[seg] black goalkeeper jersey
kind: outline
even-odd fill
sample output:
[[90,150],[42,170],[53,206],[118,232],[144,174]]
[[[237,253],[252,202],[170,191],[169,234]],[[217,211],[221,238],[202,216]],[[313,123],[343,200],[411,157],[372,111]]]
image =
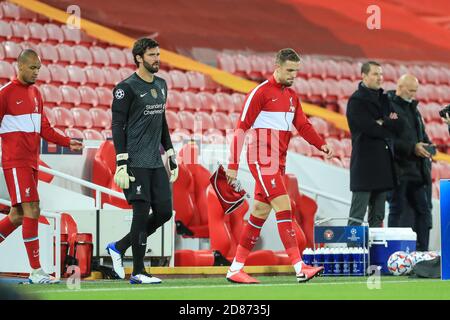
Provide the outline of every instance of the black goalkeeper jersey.
[[161,144],[165,150],[173,148],[170,137],[165,115],[165,110],[167,94],[167,85],[164,79],[154,75],[154,82],[148,82],[139,77],[135,72],[130,77],[119,83],[113,90],[112,117],[112,130],[115,149],[117,154],[124,153],[128,153],[129,157],[128,164],[131,167],[148,168],[158,168],[164,166],[161,158],[160,149]]

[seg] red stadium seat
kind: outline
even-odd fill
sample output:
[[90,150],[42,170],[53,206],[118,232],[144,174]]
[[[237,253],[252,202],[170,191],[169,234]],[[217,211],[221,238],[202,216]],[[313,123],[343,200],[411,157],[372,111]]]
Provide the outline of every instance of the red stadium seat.
[[315,78],[324,79],[326,76],[326,71],[324,62],[320,60],[312,60],[311,67],[311,77]]
[[49,106],[53,106],[58,105],[62,102],[63,98],[61,92],[58,87],[55,86],[50,84],[44,84],[40,86],[40,90],[42,94],[44,102],[45,105]]
[[390,63],[386,63],[382,65],[383,76],[385,81],[397,81],[398,77],[396,70],[393,65],[389,64]]
[[19,20],[20,18],[20,11],[18,6],[12,3],[6,1],[2,1],[0,4],[1,4],[3,13],[3,19],[7,21],[15,20]]
[[333,149],[335,156],[340,157],[338,158],[342,159],[346,157],[345,147],[341,144],[341,141],[335,138],[327,138],[326,141]]
[[101,133],[104,138],[104,140],[111,140],[112,138],[112,130],[110,129],[105,129],[101,131]]
[[123,80],[131,76],[135,71],[135,70],[130,68],[124,67],[122,68],[120,68],[119,71],[121,75],[121,79]]
[[416,65],[414,65],[409,67],[409,72],[415,76],[419,81],[421,84],[425,83],[426,81],[425,71],[423,67]]
[[79,65],[83,66],[87,65],[91,65],[93,62],[93,58],[91,52],[87,47],[81,45],[77,45],[73,47],[73,49],[75,54],[76,62]]
[[41,64],[41,67],[39,71],[38,77],[36,81],[37,84],[47,83],[47,84],[52,82],[52,79],[51,74],[49,70],[45,65]]
[[224,135],[220,130],[216,129],[209,129],[211,130],[207,130],[202,136],[202,141],[203,143],[212,144],[224,144],[226,143],[226,139]]
[[119,67],[123,67],[127,65],[127,60],[123,51],[117,48],[113,47],[109,47],[105,49],[109,57],[109,61],[111,66]]
[[309,120],[313,126],[316,131],[323,137],[326,138],[329,136],[329,132],[328,123],[323,119],[316,117],[310,117]]
[[10,61],[12,62],[17,60],[17,58],[21,52],[22,51],[22,47],[18,44],[14,42],[10,41],[5,41],[4,43],[3,41],[3,46],[5,54],[5,59],[6,61]]
[[86,77],[86,84],[91,86],[93,87],[102,86],[105,82],[105,76],[101,69],[99,67],[93,66],[86,66],[84,69],[84,73]]
[[67,45],[68,44],[58,44],[56,46],[59,56],[59,63],[61,64],[68,65],[72,65],[74,64],[76,60],[75,53],[72,47]]
[[229,116],[232,123],[234,129],[237,125],[237,122],[240,116],[240,113],[236,112],[232,113],[230,113]]
[[52,109],[48,107],[44,106],[43,111],[44,111],[44,115],[48,118],[47,119],[52,127],[55,126],[56,122],[55,115],[53,113]]
[[111,67],[105,67],[101,70],[103,70],[105,77],[105,84],[108,86],[113,87],[118,83],[121,81],[121,76],[119,70],[115,68]]
[[230,118],[227,115],[227,114],[220,112],[216,112],[211,115],[212,119],[214,122],[214,127],[220,130],[226,131],[227,130],[234,129],[234,127],[232,123]]
[[[172,91],[172,81],[170,76],[168,72],[164,70],[160,69],[156,75],[165,80],[167,85],[167,88]],[[170,94],[170,91],[169,92]]]
[[59,59],[59,55],[57,50],[56,47],[48,43],[39,43],[38,46],[40,50],[41,54],[41,58],[43,61],[43,63],[57,63]]
[[189,141],[191,140],[191,134],[189,130],[185,129],[175,129],[171,134],[171,138],[173,143],[179,143]]
[[62,94],[63,100],[61,104],[61,106],[69,108],[76,107],[78,107],[81,102],[81,97],[77,89],[74,87],[67,85],[63,85],[59,87]]
[[86,86],[80,86],[78,89],[81,99],[80,107],[90,109],[88,108],[96,107],[98,104],[98,98],[97,94],[93,88]]
[[261,80],[264,79],[268,72],[266,65],[265,58],[260,56],[255,55],[255,56],[250,57],[250,67],[251,67],[250,71],[248,75],[251,79],[257,80]]
[[450,85],[450,68],[441,67],[439,74],[440,83]]
[[66,128],[64,131],[65,135],[71,139],[84,140],[84,136],[82,131],[80,129],[74,128]]
[[339,80],[341,77],[341,65],[336,62],[337,61],[329,60],[325,60],[324,63],[326,77]]
[[90,49],[93,59],[93,64],[99,66],[108,66],[110,62],[109,59],[108,53],[103,48],[96,46],[91,46]]
[[1,20],[0,21],[0,40],[3,41],[9,40],[12,38],[13,34],[13,32],[11,26],[8,22]]
[[178,70],[171,70],[168,72],[172,83],[172,89],[181,91],[188,90],[189,88],[189,83],[188,79],[184,73]]
[[169,91],[168,94],[166,105],[167,108],[169,109],[178,110],[176,111],[184,110],[185,106],[185,103],[184,98],[180,92],[176,91]]
[[89,140],[98,140],[102,141],[105,140],[104,136],[99,132],[93,129],[87,129],[83,130],[84,139]]
[[53,44],[62,43],[63,43],[64,39],[64,34],[62,30],[58,25],[50,23],[48,23],[44,25],[44,27],[46,31],[48,36],[48,40],[47,41]]
[[235,74],[238,76],[244,77],[248,77],[251,72],[251,68],[250,61],[249,57],[242,55],[238,54],[233,57],[235,66],[236,68]]
[[70,65],[72,66],[67,66],[66,69],[68,73],[69,77],[69,83],[73,84],[74,85],[82,85],[86,84],[87,80],[83,69],[77,66],[73,65],[74,66]]
[[326,96],[325,98],[327,103],[337,103],[337,100],[342,97],[341,96],[341,89],[339,85],[339,81],[338,81],[334,79],[325,79],[324,82],[326,92]]
[[96,87],[95,90],[99,99],[99,106],[101,106],[105,107],[109,109],[111,106],[113,99],[112,90],[104,87]]
[[188,86],[190,90],[197,91],[201,91],[205,90],[206,84],[205,79],[205,75],[199,72],[189,71],[185,73],[185,75],[188,81]]
[[437,181],[432,184],[432,198],[439,199],[440,197],[440,181]]
[[214,94],[215,98],[215,100],[217,103],[217,111],[230,113],[234,111],[235,106],[234,101],[231,95],[229,94],[219,92],[219,93]]
[[40,57],[41,54],[39,46],[35,43],[28,41],[23,41],[25,42],[21,42],[21,45],[22,49],[30,49],[34,50]]
[[194,116],[191,112],[185,111],[180,111],[178,114],[180,120],[182,125],[182,128],[185,129],[190,130],[192,133],[194,130],[194,125],[195,121],[196,121]]
[[345,158],[347,158],[351,157],[352,148],[352,144],[351,139],[341,139],[341,141],[340,141],[344,151]]
[[435,84],[441,84],[439,74],[440,70],[438,68],[430,66],[428,66],[424,68],[425,76],[425,78],[428,83]]
[[224,54],[219,54],[217,57],[218,68],[222,70],[226,71],[230,73],[235,73],[236,71],[236,67],[234,61],[234,60],[230,55]]
[[201,106],[200,110],[203,111],[211,113],[212,112],[216,112],[218,108],[218,104],[213,94],[208,92],[201,92],[196,95],[200,98]]
[[65,25],[62,25],[61,28],[62,31],[64,36],[64,43],[71,44],[71,45],[75,44],[79,44],[81,41],[81,36],[82,30],[78,29],[72,29]]
[[99,108],[94,107],[89,109],[93,123],[93,128],[100,130],[103,129],[110,129],[111,127],[111,119],[106,111],[100,108]]
[[74,121],[74,127],[84,129],[89,129],[93,127],[93,121],[90,112],[85,109],[76,107],[71,109]]
[[309,100],[309,98],[311,95],[311,88],[308,81],[304,79],[300,78],[296,78],[294,81],[293,88],[294,89],[301,100]]
[[232,93],[231,96],[234,102],[234,111],[229,111],[229,113],[236,112],[241,112],[242,108],[243,110],[245,99],[245,95],[241,93]]
[[309,84],[311,88],[311,95],[308,99],[313,103],[318,104],[322,104],[326,95],[326,90],[325,85],[323,81],[318,79],[313,78],[308,80]]
[[63,130],[66,128],[72,128],[74,125],[74,119],[72,113],[68,109],[61,107],[55,107],[51,110],[53,110],[53,114],[55,115],[55,127]]
[[202,132],[206,130],[213,129],[214,127],[214,123],[211,117],[207,112],[199,111],[200,112],[196,112],[195,115],[194,115],[197,126],[196,130],[200,130],[200,128]]
[[126,66],[129,68],[136,69],[136,67],[133,56],[132,51],[128,48],[127,48],[122,49],[122,50],[125,56],[126,60]]
[[341,79],[338,83],[341,92],[340,96],[343,97],[347,98],[351,96],[358,88],[356,87],[354,87],[353,82],[347,79]]
[[292,146],[292,150],[303,155],[310,157],[312,156],[312,148],[307,141],[305,141],[302,137],[298,136],[297,136],[291,139],[290,145]]
[[29,22],[27,26],[30,33],[30,41],[38,42],[46,42],[48,38],[48,36],[46,30],[42,24],[34,22]]
[[11,39],[17,41],[26,41],[30,38],[30,34],[29,30],[24,22],[19,21],[15,21],[10,23],[11,29],[13,34]]
[[199,96],[197,96],[197,94],[188,91],[186,92],[182,92],[181,94],[184,100],[185,104],[185,109],[188,110],[195,110],[197,111],[201,109],[202,103]]
[[346,61],[341,61],[339,63],[341,71],[341,78],[346,79],[353,81],[355,80],[355,74],[354,69],[352,64]]
[[181,122],[179,118],[178,117],[177,113],[174,112],[169,110],[166,110],[165,113],[166,119],[168,126],[169,130],[171,131],[181,127]]
[[51,64],[47,66],[50,73],[52,82],[56,84],[67,84],[69,81],[69,75],[65,67],[61,65],[57,64]]
[[13,67],[9,62],[3,61],[0,60],[0,79],[2,82],[6,82],[12,80],[15,76],[16,75],[15,71]]

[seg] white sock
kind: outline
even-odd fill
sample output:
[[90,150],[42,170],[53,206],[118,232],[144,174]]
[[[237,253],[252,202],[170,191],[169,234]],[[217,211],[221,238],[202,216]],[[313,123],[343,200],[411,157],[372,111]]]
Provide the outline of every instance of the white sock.
[[302,268],[302,267],[304,263],[303,261],[300,261],[294,265],[295,272],[297,273],[297,274],[301,272]]
[[240,270],[244,267],[244,263],[240,263],[235,260],[237,259],[234,259],[229,269],[232,271],[236,271]]

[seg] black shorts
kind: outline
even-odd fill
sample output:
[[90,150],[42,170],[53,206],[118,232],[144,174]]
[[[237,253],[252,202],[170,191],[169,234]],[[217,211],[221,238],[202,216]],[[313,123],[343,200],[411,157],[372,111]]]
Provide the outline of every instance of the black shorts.
[[171,199],[171,190],[168,175],[164,167],[151,169],[147,168],[128,168],[129,175],[135,177],[135,181],[130,183],[130,187],[123,190],[128,203],[130,204],[134,201],[144,201],[152,203],[157,203],[164,202]]

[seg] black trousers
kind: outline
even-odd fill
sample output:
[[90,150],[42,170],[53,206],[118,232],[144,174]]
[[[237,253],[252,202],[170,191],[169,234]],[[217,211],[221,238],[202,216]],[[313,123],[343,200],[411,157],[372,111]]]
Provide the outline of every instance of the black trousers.
[[430,206],[427,193],[427,186],[421,182],[409,181],[402,181],[397,188],[395,188],[388,196],[389,208],[388,227],[410,227],[416,232],[417,236],[416,251],[427,251],[429,244],[429,234],[432,227],[432,218]]
[[368,221],[370,227],[381,227],[385,216],[386,191],[372,191],[370,192],[353,192],[352,197],[351,206],[349,216],[356,220],[349,220],[348,225],[353,226],[362,225],[359,221],[363,221],[367,210],[368,210]]

